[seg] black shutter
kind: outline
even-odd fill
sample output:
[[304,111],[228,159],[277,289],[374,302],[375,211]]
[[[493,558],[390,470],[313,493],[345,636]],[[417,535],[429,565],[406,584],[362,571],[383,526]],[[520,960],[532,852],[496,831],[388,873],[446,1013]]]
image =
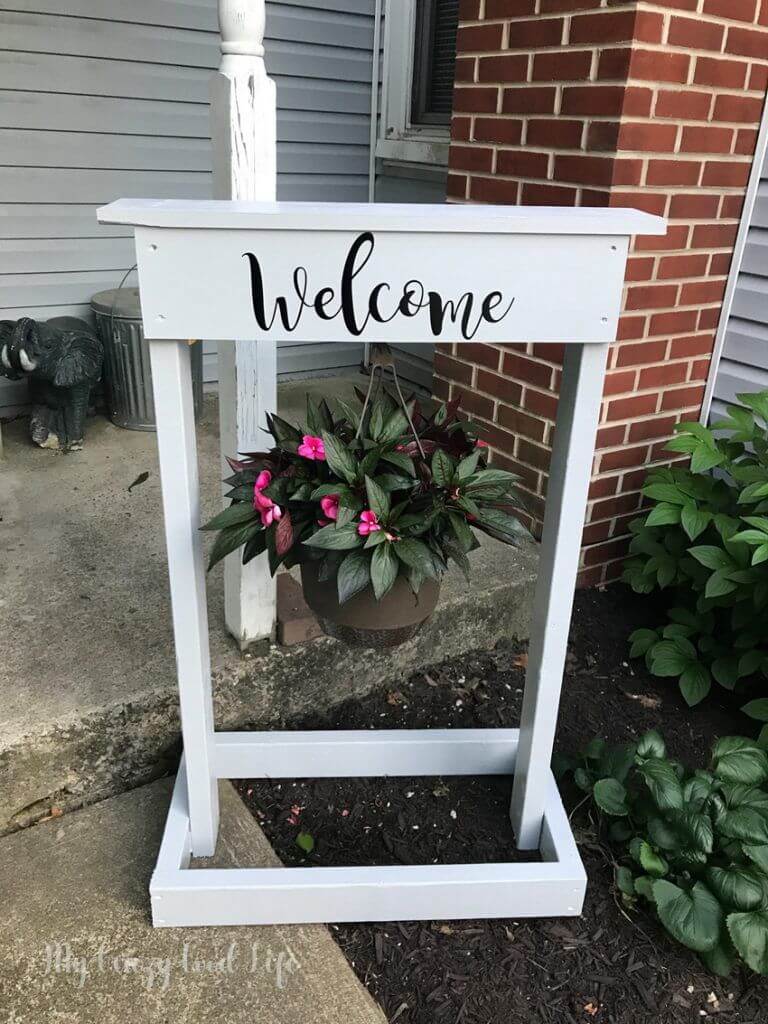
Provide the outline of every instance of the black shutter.
[[417,6],[411,122],[416,125],[446,125],[450,123],[456,54],[456,38],[458,23],[458,0],[417,0]]

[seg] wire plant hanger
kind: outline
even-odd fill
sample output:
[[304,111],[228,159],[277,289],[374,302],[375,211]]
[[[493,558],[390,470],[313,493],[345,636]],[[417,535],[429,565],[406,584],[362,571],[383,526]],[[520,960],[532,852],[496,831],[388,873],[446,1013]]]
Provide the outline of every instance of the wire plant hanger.
[[359,440],[361,436],[364,422],[369,405],[375,401],[381,388],[384,384],[384,373],[386,369],[390,369],[400,405],[404,413],[422,459],[426,459],[426,455],[417,431],[414,425],[408,405],[403,395],[396,369],[395,362],[390,346],[384,343],[372,343],[370,350],[370,378],[355,438]]

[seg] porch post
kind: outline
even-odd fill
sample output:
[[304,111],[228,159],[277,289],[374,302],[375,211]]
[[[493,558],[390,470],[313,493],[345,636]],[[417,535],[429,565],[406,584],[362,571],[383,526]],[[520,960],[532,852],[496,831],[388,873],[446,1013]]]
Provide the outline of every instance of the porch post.
[[[276,91],[274,83],[265,73],[263,40],[265,23],[265,0],[218,0],[222,58],[219,71],[213,76],[211,91],[211,115],[214,197],[220,199],[271,201],[276,199]],[[262,449],[271,442],[264,429],[266,413],[276,410],[276,342],[262,339],[258,344],[246,341],[220,343],[218,353],[219,411],[223,477],[229,472],[223,456]],[[243,566],[237,551],[225,559],[225,624],[243,649],[255,640],[271,636],[275,618],[275,586],[268,569],[266,553]]]

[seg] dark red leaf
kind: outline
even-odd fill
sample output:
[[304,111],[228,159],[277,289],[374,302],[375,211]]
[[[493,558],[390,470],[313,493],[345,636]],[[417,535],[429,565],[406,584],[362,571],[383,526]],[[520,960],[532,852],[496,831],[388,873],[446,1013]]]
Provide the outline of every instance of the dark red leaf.
[[284,510],[282,517],[277,523],[275,530],[275,549],[278,556],[282,558],[292,547],[294,540],[294,532],[290,514],[288,510]]

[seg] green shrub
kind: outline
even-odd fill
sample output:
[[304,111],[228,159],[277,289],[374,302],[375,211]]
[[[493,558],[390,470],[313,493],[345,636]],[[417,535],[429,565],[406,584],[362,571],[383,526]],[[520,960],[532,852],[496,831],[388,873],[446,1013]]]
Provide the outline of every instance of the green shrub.
[[[708,694],[713,679],[728,690],[754,684],[762,676],[768,676],[768,392],[736,396],[745,407],[729,407],[727,418],[709,429],[698,423],[680,423],[668,449],[691,455],[690,466],[650,470],[642,492],[651,502],[650,512],[631,523],[632,540],[623,578],[637,593],[648,594],[657,589],[670,593],[665,622],[655,629],[637,629],[631,636],[631,657],[644,656],[653,675],[678,678],[681,691],[689,705],[695,705]],[[751,701],[744,710],[760,721],[768,723],[768,698]]]
[[561,760],[559,775],[570,770],[577,786],[591,796],[601,813],[609,818],[608,837],[617,850],[616,884],[628,906],[642,901],[652,907],[667,932],[679,942],[698,953],[710,971],[727,976],[739,956],[754,972],[768,975],[768,754],[753,741],[742,737],[724,737],[715,744],[709,769],[690,770],[668,758],[663,737],[652,730],[635,743],[609,748],[603,740],[593,740],[577,760]]

